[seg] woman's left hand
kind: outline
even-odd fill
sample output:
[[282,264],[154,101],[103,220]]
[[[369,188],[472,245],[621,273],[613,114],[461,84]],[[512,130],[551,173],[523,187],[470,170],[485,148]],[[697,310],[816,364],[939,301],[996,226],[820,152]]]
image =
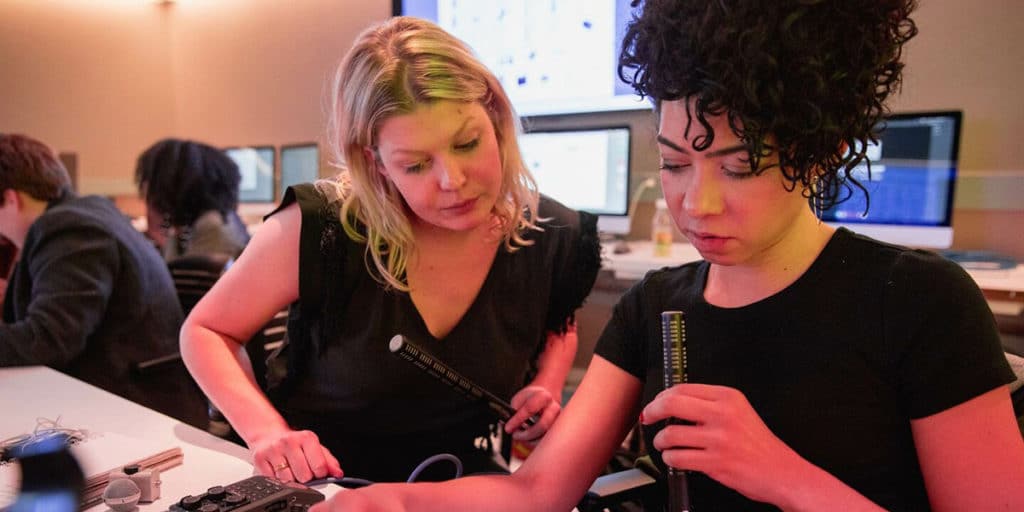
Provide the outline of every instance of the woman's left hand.
[[653,446],[661,451],[664,462],[674,468],[699,471],[754,500],[776,503],[788,482],[809,464],[771,431],[751,405],[743,393],[730,387],[690,383],[677,385],[661,393],[644,408],[641,417],[642,423],[649,424],[671,418],[689,421],[692,425],[668,425],[653,438]]
[[[517,412],[505,423],[505,431],[512,434],[513,439],[524,441],[530,441],[538,439],[546,433],[560,412],[561,408],[560,402],[554,398],[549,390],[541,386],[531,385],[522,389],[513,396],[510,402]],[[536,423],[531,426],[526,423],[527,419],[536,416]]]

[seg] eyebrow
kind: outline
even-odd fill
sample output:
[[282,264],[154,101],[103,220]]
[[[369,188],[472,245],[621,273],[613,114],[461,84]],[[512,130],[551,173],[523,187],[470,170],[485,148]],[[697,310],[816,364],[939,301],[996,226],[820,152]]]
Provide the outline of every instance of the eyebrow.
[[[454,133],[454,137],[452,138],[457,138],[465,129],[469,123],[476,119],[467,116],[459,127]],[[389,156],[393,156],[398,153],[411,154],[421,153],[425,152],[421,150],[399,149],[395,149],[389,153]],[[379,145],[377,150],[379,154]]]
[[[706,157],[716,157],[728,155],[739,152],[748,151],[748,147],[742,144],[735,145],[711,151],[705,154]],[[656,139],[659,143],[679,152],[689,155],[691,152],[663,136],[664,135],[658,134]]]

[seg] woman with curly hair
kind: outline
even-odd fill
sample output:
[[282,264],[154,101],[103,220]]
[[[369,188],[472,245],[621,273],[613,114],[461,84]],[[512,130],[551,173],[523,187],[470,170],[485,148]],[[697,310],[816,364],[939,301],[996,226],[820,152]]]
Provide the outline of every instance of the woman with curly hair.
[[[395,18],[362,32],[336,73],[329,141],[345,172],[337,179],[289,188],[280,207],[266,220],[242,255],[190,314],[182,330],[182,354],[192,374],[250,448],[257,472],[287,481],[342,475],[373,481],[405,481],[424,460],[441,453],[455,454],[468,473],[498,470],[489,441],[497,419],[485,403],[470,400],[389,352],[389,340],[400,333],[486,390],[509,401],[516,412],[502,427],[516,439],[533,440],[544,434],[561,410],[560,394],[577,348],[572,315],[589,292],[600,265],[595,216],[569,209],[539,194],[517,148],[518,119],[500,83],[463,43],[430,22],[413,18]],[[289,305],[287,377],[269,391],[274,404],[254,382],[241,345],[276,312]],[[439,478],[449,478],[453,470],[448,463],[428,468]]]
[[[523,466],[509,477],[483,477],[427,486],[380,486],[337,494],[329,505],[335,511],[402,510],[569,510],[581,497],[639,415],[653,460],[662,469],[684,470],[691,510],[1024,510],[1024,442],[1013,417],[1007,385],[1014,379],[1001,350],[992,316],[976,286],[959,267],[933,254],[886,244],[820,223],[811,204],[828,205],[859,189],[851,170],[865,161],[864,149],[875,137],[886,99],[899,83],[901,46],[916,33],[910,0],[810,1],[648,0],[626,31],[619,71],[656,104],[663,193],[677,224],[703,256],[703,261],[652,272],[622,297],[601,337],[586,376],[558,421]],[[663,391],[662,311],[684,311],[689,381]]]

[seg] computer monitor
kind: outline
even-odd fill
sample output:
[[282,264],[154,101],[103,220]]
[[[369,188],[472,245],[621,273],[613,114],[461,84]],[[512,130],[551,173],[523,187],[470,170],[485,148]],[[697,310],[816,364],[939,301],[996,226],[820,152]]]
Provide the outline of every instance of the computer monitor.
[[319,177],[320,162],[318,145],[314,143],[287,145],[281,147],[281,195],[290,186],[302,183],[308,183],[316,181]]
[[650,103],[637,96],[631,86],[621,80],[617,71],[619,53],[626,26],[632,15],[630,0],[592,0],[574,2],[506,0],[469,1],[461,0],[393,0],[393,14],[415,16],[433,21],[467,43],[481,60],[498,78],[509,95],[518,114],[526,116],[638,109],[650,109]]
[[871,163],[870,181],[865,166],[855,170],[855,175],[868,191],[871,206],[865,215],[866,200],[862,191],[857,190],[851,199],[821,213],[821,218],[830,224],[847,227],[853,231],[887,242],[913,247],[944,249],[951,246],[953,237],[952,216],[954,191],[957,178],[960,131],[962,116],[960,111],[896,113],[885,118],[879,143],[867,147],[867,155]]
[[239,188],[239,202],[274,202],[274,185],[275,151],[273,146],[226,147],[225,152],[238,166],[241,176]]
[[568,129],[537,129],[521,135],[519,141],[524,162],[536,181],[540,192],[572,208],[598,214],[598,231],[611,234],[628,234],[630,229],[629,205],[630,187],[630,130],[628,126]]

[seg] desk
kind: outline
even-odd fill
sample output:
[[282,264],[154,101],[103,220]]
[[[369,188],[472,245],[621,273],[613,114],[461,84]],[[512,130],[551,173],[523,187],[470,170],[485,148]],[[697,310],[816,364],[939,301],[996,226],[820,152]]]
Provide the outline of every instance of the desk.
[[616,254],[607,244],[602,246],[602,267],[611,271],[616,279],[636,281],[640,279],[649,271],[668,266],[675,266],[702,259],[699,253],[692,244],[684,243],[673,243],[667,257],[654,257],[654,247],[652,242],[646,241],[628,241],[629,253]]
[[1004,346],[1008,351],[1024,356],[1024,265],[1019,265],[1014,268],[1002,270],[967,270],[981,289],[993,313],[1000,331],[1003,335]]
[[567,393],[571,393],[582,378],[585,370],[589,365],[597,340],[611,315],[612,309],[624,292],[649,271],[668,266],[675,266],[702,259],[692,244],[674,243],[671,248],[667,257],[654,257],[653,243],[649,241],[628,241],[629,252],[618,254],[614,253],[612,244],[602,244],[601,254],[602,260],[602,268],[597,277],[593,287],[583,306],[576,313],[578,348],[567,383]]
[[[636,241],[627,243],[631,250],[623,254],[616,254],[607,246],[602,246],[602,259],[604,268],[612,271],[617,280],[640,280],[648,271],[667,266],[675,266],[702,259],[701,254],[689,243],[676,243],[672,245],[669,257],[654,257],[652,242]],[[1017,315],[1024,311],[1024,265],[1019,265],[1014,268],[1001,270],[975,270],[967,269],[967,273],[973,278],[979,287],[994,299],[1001,299],[1016,304],[1013,308],[1006,310],[1006,313]],[[1001,313],[1002,309],[993,308],[994,312]]]
[[[161,474],[161,498],[153,503],[139,504],[139,512],[165,511],[177,500],[186,495],[203,493],[211,486],[228,484],[252,476],[253,470],[247,449],[237,445],[46,367],[0,368],[0,440],[33,430],[38,416],[54,420],[60,417],[60,425],[100,432],[111,432],[152,442],[154,452],[176,446],[181,448],[184,456],[182,464]],[[342,488],[332,485],[317,489],[329,496]],[[104,512],[109,508],[102,504],[89,508],[89,512]]]
[[968,272],[982,290],[994,313],[998,316],[1021,317],[1024,312],[1024,265],[1019,265],[1012,269],[998,270],[968,270]]
[[[579,349],[573,364],[573,379],[578,380],[589,363],[597,340],[611,314],[612,308],[623,292],[644,276],[648,271],[668,266],[675,266],[702,259],[692,244],[680,243],[673,244],[669,257],[654,257],[653,244],[647,241],[632,241],[627,243],[630,248],[629,253],[615,254],[610,243],[602,247],[603,267],[585,304],[577,313]],[[968,274],[972,277],[981,289],[995,317],[1003,338],[1004,348],[1008,351],[1024,357],[1024,265],[1019,265],[1015,268],[1004,270],[968,270]]]

